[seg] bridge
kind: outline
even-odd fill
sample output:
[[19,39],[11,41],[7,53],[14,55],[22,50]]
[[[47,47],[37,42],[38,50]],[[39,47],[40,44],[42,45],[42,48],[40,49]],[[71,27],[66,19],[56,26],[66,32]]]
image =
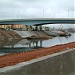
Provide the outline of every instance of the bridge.
[[30,25],[28,26],[32,25],[30,26],[34,25],[38,25],[51,24],[75,24],[75,19],[73,18],[39,18],[35,19],[12,19],[4,20],[0,20],[0,25],[3,24],[8,24],[6,25],[11,24],[19,24]]

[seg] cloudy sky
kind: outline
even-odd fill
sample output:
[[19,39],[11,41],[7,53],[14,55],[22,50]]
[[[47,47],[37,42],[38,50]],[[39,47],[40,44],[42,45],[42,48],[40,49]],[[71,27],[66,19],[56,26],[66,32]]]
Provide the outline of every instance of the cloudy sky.
[[65,18],[69,18],[67,17],[72,18],[74,18],[74,14],[75,10],[74,6],[75,0],[0,0],[0,19],[12,19],[21,18],[19,19],[24,18],[22,19],[27,18],[62,18],[60,17]]

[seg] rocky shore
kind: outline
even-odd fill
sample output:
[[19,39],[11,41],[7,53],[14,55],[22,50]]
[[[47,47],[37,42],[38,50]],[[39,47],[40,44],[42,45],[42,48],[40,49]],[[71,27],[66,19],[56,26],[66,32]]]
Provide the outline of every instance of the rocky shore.
[[9,66],[14,65],[18,63],[27,61],[38,58],[44,56],[48,55],[59,52],[67,50],[73,48],[75,48],[75,42],[73,42],[71,43],[59,45],[54,46],[46,48],[41,48],[37,50],[33,50],[25,52],[15,53],[8,54],[3,56],[0,56],[0,68],[7,66]]

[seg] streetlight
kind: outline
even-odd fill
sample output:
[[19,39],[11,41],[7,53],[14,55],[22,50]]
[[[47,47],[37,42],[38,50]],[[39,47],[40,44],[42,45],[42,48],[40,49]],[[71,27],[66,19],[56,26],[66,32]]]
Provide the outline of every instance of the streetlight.
[[17,13],[17,20],[19,17],[18,18],[19,12],[19,10]]
[[43,19],[44,17],[44,8],[43,10]]
[[69,17],[69,8],[68,10],[68,19]]

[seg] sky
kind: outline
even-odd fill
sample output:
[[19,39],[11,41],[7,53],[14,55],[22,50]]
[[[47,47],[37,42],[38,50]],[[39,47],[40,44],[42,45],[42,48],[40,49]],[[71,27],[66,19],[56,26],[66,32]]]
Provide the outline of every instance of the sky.
[[1,21],[3,19],[19,19],[34,18],[74,18],[75,17],[74,12],[75,14],[75,7],[74,9],[75,5],[74,7],[75,1],[75,0],[0,0],[0,17]]

